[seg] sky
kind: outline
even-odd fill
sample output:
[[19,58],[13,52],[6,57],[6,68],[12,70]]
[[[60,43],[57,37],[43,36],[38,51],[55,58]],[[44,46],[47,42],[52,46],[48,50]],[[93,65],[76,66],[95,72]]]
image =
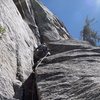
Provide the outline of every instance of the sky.
[[53,12],[64,24],[68,30],[72,37],[74,37],[76,39],[80,39],[80,32],[83,28],[85,21],[86,17],[88,16],[89,19],[91,19],[95,18],[94,24],[93,22],[92,25],[93,30],[95,30],[100,36],[100,0],[41,0],[45,6],[48,6],[46,7],[50,9],[49,10]]

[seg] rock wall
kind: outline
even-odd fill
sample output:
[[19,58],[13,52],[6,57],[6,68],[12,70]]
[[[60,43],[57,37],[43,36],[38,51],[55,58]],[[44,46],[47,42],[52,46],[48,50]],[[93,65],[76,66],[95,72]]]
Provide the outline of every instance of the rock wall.
[[[51,12],[38,0],[0,0],[0,100],[100,100],[100,64],[100,47],[94,47],[89,44],[86,42],[80,41],[80,42],[75,40],[71,38],[67,30],[61,21],[59,21],[57,17]],[[32,73],[32,66],[34,65],[34,61],[33,57],[34,53],[34,48],[36,48],[39,44],[43,43],[45,42],[50,49],[50,51],[52,55],[50,56],[45,60],[43,62],[37,69],[36,73]]]
[[27,23],[31,29],[32,29],[35,34],[35,35],[40,42],[48,42],[62,40],[68,39],[70,37],[68,32],[67,30],[61,21],[57,20],[59,19],[41,3],[37,0],[14,0],[15,3],[21,14],[23,18]]
[[68,46],[68,50],[67,52],[67,48],[65,52],[58,53],[48,57],[46,62],[45,62],[38,67],[37,74],[38,72],[37,80],[39,91],[41,98],[41,100],[100,100],[100,48],[94,47],[88,45],[88,49],[86,44],[80,46],[76,46],[76,48],[74,48],[76,44],[75,41],[68,41],[70,42],[69,44],[67,40],[66,44],[63,43],[57,46],[57,44],[56,43],[56,48],[60,49],[61,47],[64,49],[62,45],[66,46],[66,49]]
[[33,60],[33,55],[34,47],[38,46],[37,45],[37,41],[34,35],[29,27],[26,22],[22,19],[21,15],[15,5],[13,1],[11,0],[0,0],[0,25],[6,29],[5,33],[3,33],[1,38],[0,39],[0,94],[8,98],[10,98],[14,96],[14,94],[15,94],[13,85],[18,81],[19,83],[25,80],[29,75],[32,70],[31,68],[34,63]]
[[59,21],[57,17],[54,17],[56,16],[43,5],[42,6],[42,2],[41,4],[38,0],[31,0],[32,2],[32,8],[34,9],[34,13],[36,22],[39,29],[40,35],[42,38],[41,43],[42,41],[44,42],[48,42],[62,40],[66,40],[70,37],[68,32],[62,22]]
[[34,48],[35,48],[41,43],[46,42],[46,43],[55,41],[64,40],[68,39],[70,37],[67,31],[62,22],[59,21],[58,18],[55,17],[43,4],[36,0],[0,0],[0,26],[2,26],[5,30],[5,32],[1,33],[0,34],[0,100],[6,100],[16,98],[15,96],[17,95],[19,99],[22,97],[22,93],[19,92],[23,91],[24,90],[20,90],[22,85],[26,80],[28,78],[32,71],[32,67],[34,63],[33,60]]

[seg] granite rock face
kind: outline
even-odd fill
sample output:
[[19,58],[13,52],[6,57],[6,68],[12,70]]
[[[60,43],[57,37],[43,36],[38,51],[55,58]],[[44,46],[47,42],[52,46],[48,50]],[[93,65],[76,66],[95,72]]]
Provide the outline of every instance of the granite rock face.
[[[34,52],[34,48],[36,48],[38,44],[42,43],[40,42],[47,42],[51,41],[51,42],[58,40],[64,40],[69,38],[69,33],[68,35],[67,31],[60,21],[44,6],[36,0],[0,0],[0,25],[6,31],[0,33],[0,100],[11,100],[22,99],[23,95],[23,92],[22,87],[24,83],[28,78],[32,72],[32,66],[34,65],[33,58]],[[41,16],[38,14],[37,13],[40,9],[41,11],[42,16]],[[45,26],[47,26],[45,29],[44,25]],[[41,22],[42,20],[43,18],[43,22]],[[45,23],[45,19],[47,20]],[[42,27],[42,28],[39,26],[44,26]],[[54,39],[51,38],[55,37],[54,38]],[[51,20],[53,21],[48,21]],[[60,30],[62,31],[57,31]],[[55,21],[55,25],[54,23]]]
[[55,15],[50,11],[41,3],[37,0],[32,0],[32,6],[34,10],[35,19],[37,23],[37,25],[39,29],[41,40],[41,42],[47,42],[45,43],[53,41],[66,40],[71,37],[69,35],[69,34],[67,30],[61,21],[60,22],[56,16],[55,18]]
[[[59,53],[53,54],[54,55],[48,57],[46,61],[38,67],[37,74],[38,72],[37,81],[39,91],[41,98],[41,100],[100,100],[100,48],[93,47],[89,45],[85,44],[82,47],[82,44],[80,49],[80,46],[76,48],[71,48],[65,51]],[[72,43],[66,43],[66,47],[73,47],[76,45],[75,41]],[[65,45],[63,42],[62,45],[61,44],[55,47],[58,47],[60,50],[60,46],[64,45],[65,47]],[[73,42],[68,40],[67,42]]]
[[11,0],[0,0],[0,24],[4,29],[5,27],[5,31],[2,35],[0,39],[0,95],[1,95],[8,98],[12,98],[14,95],[15,93],[13,84],[14,85],[18,80],[19,86],[21,83],[21,82],[25,80],[29,75],[32,70],[31,67],[34,63],[33,62],[33,55],[34,47],[37,46],[37,41],[34,35],[29,27],[26,23],[22,18],[20,14],[13,1]]
[[50,11],[40,2],[37,0],[14,0],[15,3],[21,14],[23,18],[28,24],[35,34],[35,35],[37,38],[41,43],[46,42],[56,41],[61,40],[66,40],[70,37],[68,32],[67,30],[61,21],[59,21],[57,17]]
[[[0,25],[5,31],[0,33],[0,100],[56,100],[100,100],[100,70],[99,65],[100,67],[100,48],[98,47],[94,47],[89,44],[85,42],[80,41],[80,42],[75,40],[71,38],[67,30],[61,21],[59,21],[57,17],[51,12],[38,0],[0,0]],[[52,56],[48,56],[46,60],[44,60],[42,64],[38,67],[36,73],[32,73],[32,66],[34,65],[34,61],[33,57],[34,53],[34,48],[36,48],[39,44],[43,43],[45,42],[50,49],[51,55]]]

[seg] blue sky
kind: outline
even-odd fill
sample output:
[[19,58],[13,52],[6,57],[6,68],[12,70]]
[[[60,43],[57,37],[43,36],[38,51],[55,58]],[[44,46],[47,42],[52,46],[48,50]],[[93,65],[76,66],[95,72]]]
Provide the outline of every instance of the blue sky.
[[84,21],[86,18],[87,15],[90,19],[95,18],[95,21],[92,26],[94,30],[98,32],[99,35],[100,33],[100,0],[41,0],[44,4],[45,5],[61,20],[61,22],[62,20],[64,24],[72,36],[73,37],[77,39],[81,38],[80,37],[80,31],[81,31],[84,24]]

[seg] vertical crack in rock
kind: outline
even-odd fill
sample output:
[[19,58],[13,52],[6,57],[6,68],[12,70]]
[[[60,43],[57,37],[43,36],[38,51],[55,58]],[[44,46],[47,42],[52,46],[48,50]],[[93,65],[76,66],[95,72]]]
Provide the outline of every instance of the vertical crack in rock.
[[24,20],[29,26],[33,33],[36,37],[39,45],[40,43],[40,37],[38,27],[35,21],[34,14],[34,12],[32,8],[32,4],[31,4],[30,0],[27,1],[23,0],[13,0],[21,15]]
[[66,40],[70,38],[70,35],[69,37],[68,32],[62,22],[58,20],[56,16],[51,12],[41,3],[36,0],[30,0],[32,5],[33,11],[34,9],[34,14],[35,20],[39,29],[40,36],[41,38],[42,36],[41,41],[46,42],[48,42],[60,40]]
[[41,3],[36,0],[13,0],[17,7],[19,11],[23,18],[29,26],[35,35],[38,41],[38,44],[45,42],[48,42],[62,40],[66,40],[70,38],[69,33],[68,35],[68,30],[67,30],[62,22],[58,20],[58,18],[51,12]]
[[22,86],[23,90],[23,93],[22,100],[40,100],[38,89],[37,84],[36,77],[36,73],[32,73],[28,78],[23,84]]
[[16,47],[16,53],[17,65],[17,70],[16,77],[19,81],[23,82],[23,78],[22,73],[23,73],[21,69],[21,59],[19,53],[19,47],[17,42]]
[[[16,98],[22,100],[40,100],[38,90],[36,78],[36,72],[31,74],[28,78],[24,81],[22,73],[21,64],[21,59],[19,53],[19,48],[18,41],[16,44],[16,52],[17,66],[17,70],[16,77],[18,81],[17,83],[22,82],[23,82],[21,86],[19,86],[15,84],[14,87],[15,94],[14,98]],[[17,39],[15,40],[17,41]]]
[[[17,70],[16,77],[18,81],[19,79],[19,82],[23,82],[21,87],[20,88],[16,85],[14,85],[15,95],[14,97],[21,100],[39,100],[37,85],[35,72],[34,74],[33,72],[24,82],[23,76],[22,73],[23,75],[21,64],[21,55],[19,53],[19,44],[17,36],[16,37],[16,52],[17,66]],[[22,0],[13,0],[17,7],[22,17],[28,24],[31,29],[35,35],[39,43],[39,40],[40,42],[38,28],[35,22],[34,17],[34,13],[31,7],[28,8],[27,3],[26,5],[26,1]],[[31,3],[28,2],[30,6],[31,6]]]
[[[23,19],[24,17],[25,19],[25,15],[22,7],[21,2],[20,0],[13,0],[17,7]],[[24,0],[21,1],[24,2]]]

